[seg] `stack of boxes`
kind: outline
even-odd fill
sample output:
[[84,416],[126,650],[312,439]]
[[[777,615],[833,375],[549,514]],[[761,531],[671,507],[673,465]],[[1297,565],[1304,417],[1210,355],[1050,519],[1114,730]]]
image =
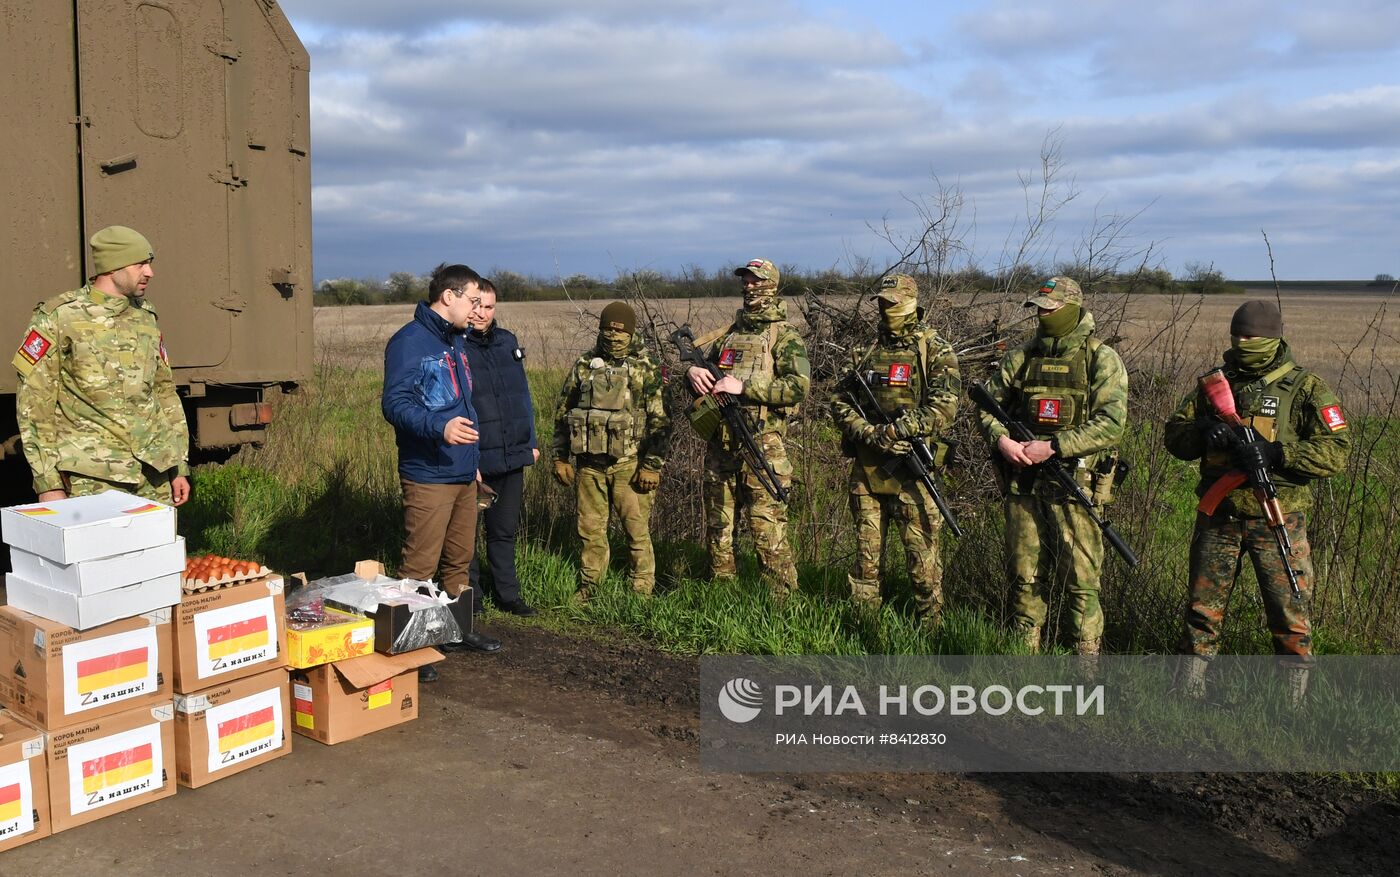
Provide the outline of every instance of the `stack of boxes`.
[[[388,614],[379,611],[367,617],[351,607],[336,608],[318,596],[312,605],[304,606],[309,617],[305,623],[291,620],[290,657],[295,732],[323,743],[336,744],[415,719],[418,714],[418,668],[443,659],[443,655],[434,648],[420,648],[394,655],[393,641],[383,623]],[[369,560],[357,565],[356,574],[368,581],[383,573],[382,566]],[[318,593],[314,586],[307,593]]]
[[172,795],[175,746],[171,688],[171,606],[179,601],[184,550],[176,535],[174,510],[125,493],[111,493],[0,510],[0,525],[15,571],[6,577],[8,605],[0,608],[0,705],[45,733],[44,757],[50,820],[44,825],[37,803],[39,784],[33,781],[34,745],[29,745],[30,783],[18,782],[23,773],[7,756],[0,763],[0,801],[14,785],[31,806],[7,841],[15,843],[72,827]]
[[174,509],[114,490],[100,495],[0,509],[0,530],[10,549],[13,572],[6,576],[7,605],[0,608],[0,706],[0,800],[0,850],[175,794],[176,782],[194,788],[290,752],[290,704],[281,577],[267,576],[201,593],[183,592],[184,541],[176,537]]
[[174,612],[174,689],[177,780],[181,785],[196,788],[290,753],[291,748],[289,683],[286,666],[287,638],[284,611],[284,579],[274,574],[228,585],[186,592]]

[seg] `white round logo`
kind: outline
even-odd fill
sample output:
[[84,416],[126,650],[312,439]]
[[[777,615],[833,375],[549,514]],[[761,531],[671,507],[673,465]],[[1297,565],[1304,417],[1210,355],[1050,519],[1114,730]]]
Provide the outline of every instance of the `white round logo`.
[[741,677],[730,680],[721,690],[718,696],[718,703],[723,716],[734,723],[746,723],[757,717],[761,711],[762,699],[762,691],[758,684],[749,679]]

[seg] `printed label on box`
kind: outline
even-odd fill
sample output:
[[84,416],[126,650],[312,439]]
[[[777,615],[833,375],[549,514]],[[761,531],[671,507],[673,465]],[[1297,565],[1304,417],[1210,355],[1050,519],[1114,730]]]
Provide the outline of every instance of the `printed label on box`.
[[149,627],[67,645],[61,650],[64,684],[64,712],[75,713],[96,707],[153,693],[158,690],[158,648],[156,628]]
[[270,596],[237,605],[222,607],[195,614],[195,640],[198,645],[196,656],[198,678],[203,679],[238,668],[272,659],[278,656],[274,599]]
[[122,800],[159,789],[163,786],[163,754],[159,723],[154,723],[96,740],[70,746],[67,753],[70,797],[70,813],[77,815]]
[[0,842],[29,832],[34,829],[34,807],[32,781],[28,763],[23,761],[0,767]]
[[352,630],[350,636],[352,643],[359,644],[363,644],[372,640],[374,635],[374,631],[372,627],[363,627]]
[[313,703],[313,693],[310,685],[299,683],[293,683],[293,698],[296,722],[299,727],[314,730]]
[[367,689],[367,709],[374,709],[390,705],[393,699],[393,680],[390,678]]
[[227,703],[209,707],[205,719],[209,742],[208,769],[211,774],[248,759],[278,749],[283,738],[282,689],[278,687]]

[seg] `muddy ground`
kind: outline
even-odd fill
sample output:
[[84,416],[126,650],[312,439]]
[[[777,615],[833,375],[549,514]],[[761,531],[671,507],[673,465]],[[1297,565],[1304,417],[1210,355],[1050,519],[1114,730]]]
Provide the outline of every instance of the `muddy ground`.
[[452,655],[442,666],[442,680],[423,693],[419,721],[330,748],[297,736],[291,756],[242,774],[0,855],[0,875],[189,874],[753,874],[1267,874],[1394,874],[1400,805],[1329,779],[1251,775],[729,775],[699,771],[697,661],[654,653],[643,646],[567,637],[524,625],[488,625],[506,644],[498,655]]

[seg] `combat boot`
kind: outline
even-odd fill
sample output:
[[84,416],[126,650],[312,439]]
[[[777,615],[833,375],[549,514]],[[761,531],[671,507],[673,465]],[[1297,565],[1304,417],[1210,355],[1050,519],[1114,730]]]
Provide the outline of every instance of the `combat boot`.
[[1099,658],[1101,650],[1101,642],[1099,638],[1084,640],[1079,640],[1076,645],[1077,661],[1081,675],[1090,680],[1096,679],[1099,671]]
[[643,598],[648,600],[652,597],[654,588],[654,583],[649,581],[632,581],[631,586],[634,593]]
[[1021,628],[1021,633],[1025,646],[1031,654],[1039,654],[1041,650],[1041,627],[1039,625]]
[[1196,654],[1182,658],[1176,669],[1175,690],[1185,697],[1194,700],[1201,700],[1205,698],[1206,692],[1206,675],[1209,668],[1209,660]]
[[710,575],[711,579],[734,579],[737,575],[737,566],[734,557],[731,555],[725,558],[713,558],[711,562]]
[[1296,710],[1301,708],[1306,698],[1310,674],[1310,669],[1306,667],[1286,667],[1289,701],[1290,707]]

